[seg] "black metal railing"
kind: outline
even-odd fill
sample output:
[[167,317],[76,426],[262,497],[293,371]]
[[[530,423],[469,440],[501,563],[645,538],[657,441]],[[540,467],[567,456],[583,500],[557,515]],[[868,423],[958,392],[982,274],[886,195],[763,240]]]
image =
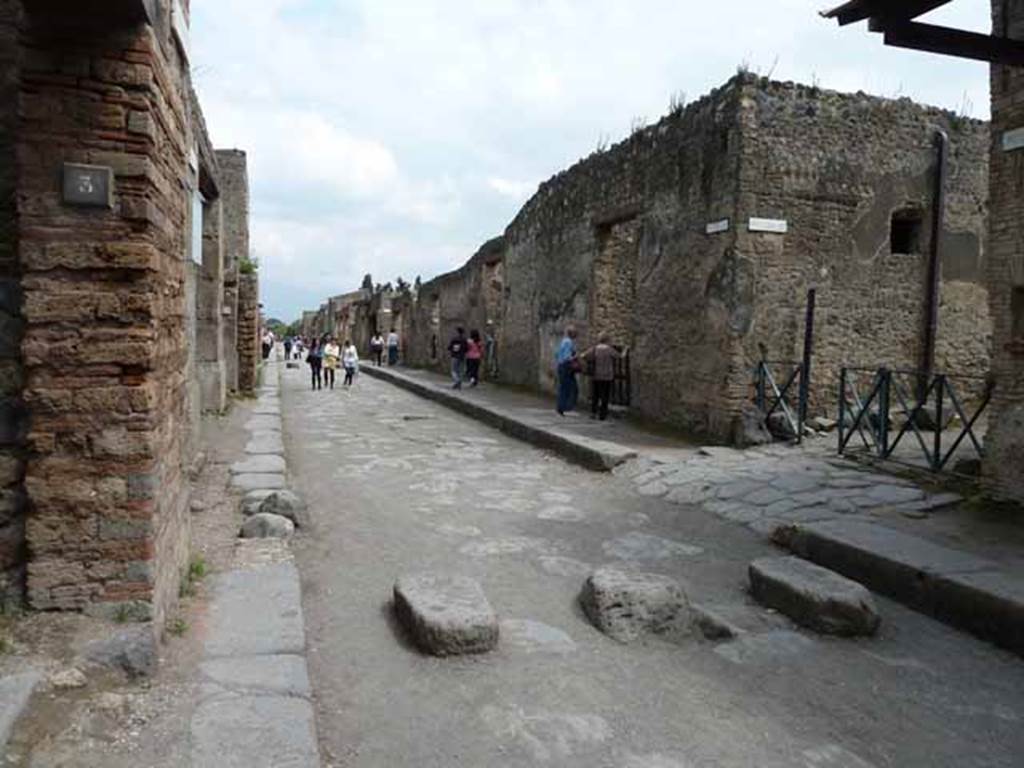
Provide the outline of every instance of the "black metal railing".
[[610,403],[616,406],[627,407],[631,406],[631,368],[629,351],[617,346],[617,350],[622,354],[614,359],[614,367],[613,382]]
[[[866,452],[884,459],[897,460],[896,450],[912,434],[928,467],[935,472],[942,471],[966,439],[979,458],[984,457],[984,448],[975,430],[990,401],[995,385],[991,378],[968,375],[929,374],[921,371],[880,368],[843,367],[840,376],[838,442],[838,453]],[[975,400],[969,405],[964,392]]]
[[[761,360],[755,369],[755,403],[765,419],[766,426],[775,436],[785,436],[798,442],[802,441],[807,414],[807,405],[809,389],[805,374],[805,366],[803,362]],[[773,429],[773,420],[776,414],[781,414],[784,430]]]

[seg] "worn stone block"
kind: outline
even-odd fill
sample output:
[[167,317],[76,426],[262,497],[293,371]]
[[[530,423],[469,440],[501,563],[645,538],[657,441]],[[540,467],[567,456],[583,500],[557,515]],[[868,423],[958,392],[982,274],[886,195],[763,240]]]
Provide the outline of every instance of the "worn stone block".
[[619,642],[628,643],[636,641],[647,635],[661,635],[676,638],[690,634],[691,618],[687,596],[678,581],[665,576],[609,568],[597,569],[585,582],[578,600],[584,612],[596,628]]
[[488,652],[497,646],[500,630],[497,616],[478,583],[466,577],[431,574],[421,574],[400,577],[393,588],[396,615],[414,641],[424,651],[435,656],[447,656]]
[[861,585],[827,569],[796,557],[758,559],[749,565],[750,592],[759,602],[780,611],[799,624],[819,632],[843,636],[872,635],[878,630],[880,619],[871,593]]

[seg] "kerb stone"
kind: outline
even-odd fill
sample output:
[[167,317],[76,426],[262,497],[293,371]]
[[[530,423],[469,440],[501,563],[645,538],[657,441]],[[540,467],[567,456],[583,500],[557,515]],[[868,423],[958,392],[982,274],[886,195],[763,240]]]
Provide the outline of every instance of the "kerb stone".
[[396,615],[418,646],[424,651],[436,656],[446,656],[481,653],[493,650],[497,645],[499,634],[498,618],[478,583],[466,577],[429,574],[421,574],[400,577],[394,586],[394,604]]
[[872,635],[877,631],[880,620],[873,597],[865,587],[832,571],[796,557],[760,558],[749,565],[749,576],[752,595],[762,604],[780,611],[798,624],[825,634],[845,636]]

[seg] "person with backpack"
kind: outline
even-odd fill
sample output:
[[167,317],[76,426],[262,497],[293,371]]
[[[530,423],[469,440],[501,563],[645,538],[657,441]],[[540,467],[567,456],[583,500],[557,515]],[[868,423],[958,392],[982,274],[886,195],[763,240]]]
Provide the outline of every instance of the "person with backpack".
[[612,389],[615,376],[615,361],[621,358],[625,355],[610,345],[609,333],[603,332],[599,334],[598,343],[583,353],[582,357],[586,362],[588,368],[592,370],[592,393],[591,404],[592,418],[598,418],[602,421],[607,420]]
[[370,343],[371,355],[377,368],[383,366],[383,357],[385,341],[379,331],[373,335]]
[[448,351],[451,358],[451,373],[453,381],[453,389],[462,389],[463,373],[467,350],[467,340],[465,336],[464,328],[460,326],[456,328],[456,333],[448,344]]
[[319,341],[313,340],[307,354],[306,361],[310,368],[311,372],[312,388],[314,391],[322,389],[322,375],[323,353]]

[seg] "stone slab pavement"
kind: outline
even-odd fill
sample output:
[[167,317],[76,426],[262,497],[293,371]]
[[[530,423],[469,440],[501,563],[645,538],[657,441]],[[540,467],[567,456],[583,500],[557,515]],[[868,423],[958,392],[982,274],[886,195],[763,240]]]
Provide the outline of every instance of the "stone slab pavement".
[[0,757],[4,755],[5,748],[10,737],[15,723],[25,710],[37,685],[42,681],[43,677],[41,673],[31,670],[0,677]]
[[[309,665],[324,763],[347,767],[479,768],[672,768],[754,766],[761,768],[834,768],[900,766],[1017,767],[1024,740],[1024,667],[1018,658],[881,596],[876,601],[883,622],[875,638],[850,640],[818,636],[753,602],[745,586],[750,561],[780,553],[767,539],[700,507],[640,494],[625,469],[616,473],[587,471],[443,406],[371,377],[360,377],[353,390],[311,392],[304,371],[285,372],[282,401],[289,470],[309,504],[311,534],[293,540],[302,582]],[[736,631],[714,643],[695,636],[671,642],[655,636],[624,646],[595,629],[581,610],[579,596],[588,575],[605,566],[669,576],[682,584],[688,597],[734,626]],[[396,577],[421,571],[465,575],[479,583],[500,621],[498,649],[480,656],[439,659],[418,652],[396,620],[391,601]]]
[[[590,469],[608,469],[630,480],[639,496],[700,508],[769,538],[779,529],[851,519],[875,532],[870,538],[862,537],[855,569],[833,554],[841,549],[817,547],[814,561],[861,581],[877,591],[1018,652],[1024,650],[1024,581],[1014,574],[1024,573],[1024,525],[993,525],[985,520],[953,527],[949,521],[965,500],[955,493],[922,487],[912,480],[862,466],[833,455],[834,441],[830,437],[805,441],[802,446],[779,444],[744,450],[687,445],[622,422],[595,422],[578,415],[563,420],[542,398],[492,385],[453,391],[445,377],[435,373],[401,368],[364,368],[370,374],[565,456]],[[897,540],[920,542],[908,551],[922,553],[930,547],[992,561],[984,570],[990,576],[964,585],[963,580],[936,580],[932,590],[943,590],[944,599],[916,600],[913,588],[902,583],[915,571],[928,571],[928,563],[908,556],[900,581],[892,577],[886,543]]]

